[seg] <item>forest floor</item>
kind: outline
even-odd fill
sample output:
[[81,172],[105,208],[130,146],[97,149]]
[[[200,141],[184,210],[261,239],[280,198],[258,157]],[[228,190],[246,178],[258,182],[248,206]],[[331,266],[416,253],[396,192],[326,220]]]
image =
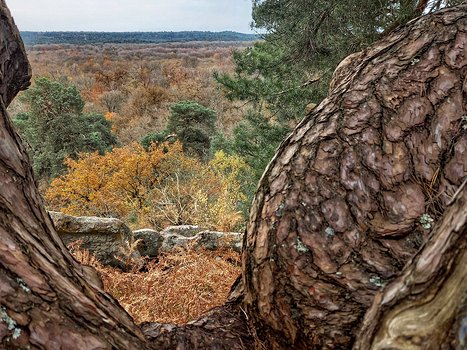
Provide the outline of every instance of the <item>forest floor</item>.
[[161,256],[156,260],[148,261],[143,271],[138,265],[133,265],[129,261],[129,271],[125,272],[120,269],[104,266],[92,255],[87,251],[74,247],[71,251],[76,259],[82,264],[93,266],[97,271],[103,282],[105,291],[112,295],[128,313],[132,316],[136,323],[151,322],[183,324],[197,318],[212,308],[224,304],[232,285],[241,272],[240,259],[240,254],[232,251],[212,251],[188,249],[181,249]]

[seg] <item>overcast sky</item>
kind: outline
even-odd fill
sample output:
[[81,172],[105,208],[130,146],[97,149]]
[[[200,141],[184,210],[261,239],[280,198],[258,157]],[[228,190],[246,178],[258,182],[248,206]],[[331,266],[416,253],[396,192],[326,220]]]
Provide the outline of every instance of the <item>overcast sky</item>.
[[197,30],[216,31],[231,30],[246,33],[250,32],[251,13],[252,1],[248,0],[6,0],[17,25],[21,31],[170,31]]

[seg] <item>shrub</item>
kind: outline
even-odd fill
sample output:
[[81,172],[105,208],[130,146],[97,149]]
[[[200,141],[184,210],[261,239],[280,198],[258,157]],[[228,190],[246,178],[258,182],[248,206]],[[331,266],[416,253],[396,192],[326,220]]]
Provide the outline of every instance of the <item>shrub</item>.
[[167,129],[170,133],[174,133],[182,143],[185,150],[191,154],[195,155],[202,159],[206,158],[210,149],[211,137],[214,132],[214,128],[216,119],[216,114],[214,110],[205,107],[193,101],[181,101],[170,106],[171,112],[168,120]]
[[170,225],[191,224],[218,230],[232,230],[242,224],[244,219],[240,211],[242,203],[246,198],[243,192],[244,188],[243,184],[248,168],[242,160],[235,156],[228,156],[221,152],[217,153],[209,163],[203,163],[198,159],[184,154],[180,142],[171,143],[153,144],[147,151],[140,145],[135,143],[125,147],[115,149],[101,156],[97,153],[81,154],[77,160],[67,159],[68,173],[52,181],[45,197],[52,208],[73,215],[94,215],[120,218],[138,225],[149,225],[157,229]]

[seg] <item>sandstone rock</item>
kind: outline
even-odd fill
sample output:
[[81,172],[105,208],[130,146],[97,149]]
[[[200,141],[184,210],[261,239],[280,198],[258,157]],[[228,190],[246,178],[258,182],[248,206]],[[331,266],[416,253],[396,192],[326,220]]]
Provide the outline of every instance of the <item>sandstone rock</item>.
[[163,252],[165,253],[170,252],[176,249],[177,248],[185,248],[192,244],[194,241],[194,237],[186,237],[181,235],[175,234],[165,234],[162,231],[161,235],[163,239],[163,241],[159,252]]
[[181,225],[177,226],[170,226],[164,229],[161,233],[163,236],[176,235],[177,235],[185,237],[193,237],[198,233],[202,231],[203,231],[199,226],[185,225]]
[[[103,264],[118,267],[125,267],[124,261],[128,259],[123,252],[128,252],[128,248],[133,241],[133,235],[130,229],[120,220],[112,218],[84,217],[76,217],[56,212],[48,212],[52,220],[58,233],[66,245],[79,240],[82,241],[81,248],[88,250],[98,258]],[[141,257],[138,252],[133,252],[131,258],[134,259],[140,259]]]
[[241,252],[243,235],[240,233],[229,233],[210,231],[202,231],[191,237],[187,237],[177,234],[164,234],[164,230],[161,234],[163,242],[160,248],[160,252],[170,252],[178,247],[181,248],[192,247],[199,250],[201,248],[209,250],[231,249],[238,252]]
[[157,231],[150,229],[142,229],[133,231],[134,240],[139,242],[137,246],[137,250],[138,250],[141,256],[146,256],[150,258],[153,258],[157,256],[164,240],[161,234]]
[[228,232],[203,231],[195,236],[196,246],[209,250],[227,249],[231,249],[237,252],[241,252],[242,246],[243,236],[244,235],[240,233]]
[[[86,217],[76,217],[56,212],[49,212],[58,233],[66,245],[76,241],[82,241],[81,247],[89,251],[97,257],[102,264],[123,268],[130,259],[132,264],[142,264],[142,255],[154,259],[162,252],[167,253],[179,248],[188,248],[213,250],[230,249],[240,252],[242,247],[242,233],[229,233],[210,231],[204,231],[197,226],[184,225],[168,227],[161,232],[150,229],[141,229],[133,232],[120,220],[112,218]],[[136,240],[140,240],[133,251],[130,248]]]

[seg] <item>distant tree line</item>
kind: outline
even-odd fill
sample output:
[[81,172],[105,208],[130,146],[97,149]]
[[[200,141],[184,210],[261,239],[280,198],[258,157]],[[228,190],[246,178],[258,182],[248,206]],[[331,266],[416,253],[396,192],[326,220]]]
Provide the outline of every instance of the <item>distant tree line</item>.
[[205,31],[157,32],[44,32],[22,31],[21,36],[26,45],[63,44],[88,44],[111,43],[154,43],[177,42],[200,41],[253,41],[259,39],[258,35],[252,34],[247,34],[230,31],[215,32]]

